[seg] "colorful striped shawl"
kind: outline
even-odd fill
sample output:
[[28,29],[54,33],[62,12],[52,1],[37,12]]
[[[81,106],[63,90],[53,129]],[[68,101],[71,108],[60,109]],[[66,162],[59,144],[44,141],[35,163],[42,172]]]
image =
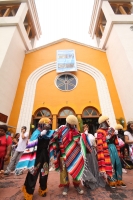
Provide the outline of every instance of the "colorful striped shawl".
[[33,133],[28,144],[19,161],[16,167],[15,171],[22,169],[28,169],[31,173],[33,172],[36,158],[36,154],[38,142],[38,138],[40,137],[46,139],[50,139],[52,136],[54,132],[53,130],[49,130],[45,135],[41,136],[40,135],[41,131],[38,129],[36,129]]
[[89,141],[84,133],[81,136],[79,133],[76,129],[71,129],[66,126],[62,126],[54,133],[53,137],[50,142],[50,154],[51,158],[53,156],[54,158],[54,162],[56,170],[58,170],[60,169],[60,165],[59,160],[60,156],[64,158],[65,163],[67,171],[73,178],[77,180],[81,180],[83,174],[85,161],[86,157],[86,147],[91,153],[91,149]]

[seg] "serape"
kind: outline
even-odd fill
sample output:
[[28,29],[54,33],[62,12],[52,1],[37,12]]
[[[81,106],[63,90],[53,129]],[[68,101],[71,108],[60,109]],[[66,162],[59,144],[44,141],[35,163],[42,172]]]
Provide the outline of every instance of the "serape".
[[38,129],[35,130],[32,135],[29,142],[18,163],[16,166],[15,172],[16,171],[23,169],[27,169],[32,173],[34,172],[34,168],[36,157],[36,156],[38,141],[39,136],[40,138],[49,139],[51,138],[54,132],[54,130],[49,130],[45,135],[41,136],[40,137],[41,132],[38,127]]
[[91,153],[91,149],[89,140],[84,133],[80,134],[79,134],[78,130],[74,129],[71,129],[65,125],[60,127],[59,128],[54,134],[53,137],[50,142],[50,157],[53,158],[54,156],[54,162],[56,170],[59,170],[60,168],[60,157],[63,157],[64,159],[67,171],[72,177],[73,179],[77,180],[81,180],[84,170],[85,166],[86,154],[86,147]]

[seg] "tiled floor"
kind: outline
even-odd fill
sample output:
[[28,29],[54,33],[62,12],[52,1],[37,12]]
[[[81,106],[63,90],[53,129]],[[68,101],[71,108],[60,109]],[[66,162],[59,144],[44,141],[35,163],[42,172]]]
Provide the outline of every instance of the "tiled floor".
[[[48,192],[46,197],[40,197],[37,192],[38,188],[38,184],[37,182],[36,188],[34,194],[33,200],[43,200],[41,199],[50,200],[124,200],[126,199],[133,200],[133,170],[129,171],[128,172],[128,173],[123,175],[123,179],[127,186],[126,188],[117,187],[117,189],[111,189],[111,188],[107,186],[106,188],[99,188],[93,191],[89,190],[87,190],[83,186],[84,191],[84,195],[78,195],[71,183],[68,195],[65,197],[62,196],[62,188],[58,188],[59,182],[59,173],[55,172],[50,172],[48,182]],[[26,171],[24,174],[20,176],[10,175],[9,177],[5,177],[2,179],[0,179],[0,200],[24,200],[21,190],[21,188],[24,182],[26,174]]]

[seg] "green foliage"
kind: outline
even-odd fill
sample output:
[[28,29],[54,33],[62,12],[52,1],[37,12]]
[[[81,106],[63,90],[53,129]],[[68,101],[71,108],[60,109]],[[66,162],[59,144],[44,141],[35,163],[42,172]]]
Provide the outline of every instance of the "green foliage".
[[30,126],[31,129],[34,129],[35,127],[32,123]]
[[125,122],[124,118],[120,117],[120,118],[116,120],[124,127]]
[[83,133],[83,120],[80,118],[78,118],[79,125],[80,129],[80,132]]

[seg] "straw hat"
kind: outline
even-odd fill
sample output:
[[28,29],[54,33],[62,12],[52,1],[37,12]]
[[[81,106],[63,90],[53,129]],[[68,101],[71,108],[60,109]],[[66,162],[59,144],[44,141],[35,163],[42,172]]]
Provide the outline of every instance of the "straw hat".
[[109,117],[105,116],[100,116],[98,120],[99,125],[100,124],[109,119]]
[[40,119],[38,123],[41,124],[51,124],[51,120],[47,117],[44,117]]
[[73,115],[69,115],[68,117],[67,115],[66,121],[68,124],[73,125],[78,125],[78,121],[77,117],[76,117]]
[[117,124],[115,127],[116,130],[123,129],[123,126],[121,124]]

